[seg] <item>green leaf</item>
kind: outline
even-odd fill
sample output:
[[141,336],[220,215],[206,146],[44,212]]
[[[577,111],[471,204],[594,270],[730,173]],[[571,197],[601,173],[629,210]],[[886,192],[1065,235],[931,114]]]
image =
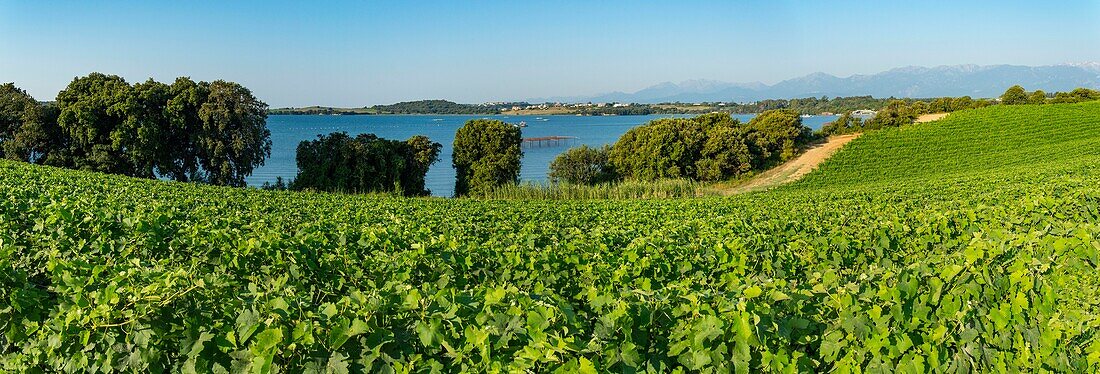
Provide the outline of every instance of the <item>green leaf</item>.
[[584,357],[580,357],[579,359],[578,374],[597,374],[598,372],[594,365],[591,361]]

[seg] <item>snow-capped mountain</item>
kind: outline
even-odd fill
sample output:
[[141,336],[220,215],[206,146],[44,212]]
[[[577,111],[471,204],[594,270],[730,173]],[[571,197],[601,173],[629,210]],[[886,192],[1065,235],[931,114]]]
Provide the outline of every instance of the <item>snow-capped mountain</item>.
[[640,103],[727,101],[741,102],[775,98],[782,98],[854,96],[871,95],[877,97],[909,97],[920,98],[948,96],[997,97],[1008,87],[1018,84],[1029,90],[1066,91],[1079,87],[1100,88],[1100,62],[1082,63],[1042,66],[992,65],[988,66],[962,65],[927,67],[912,66],[896,68],[876,74],[841,77],[819,72],[769,85],[758,83],[733,83],[705,80],[691,80],[678,83],[665,82],[631,93],[617,92],[601,95],[528,99],[529,102],[628,102]]

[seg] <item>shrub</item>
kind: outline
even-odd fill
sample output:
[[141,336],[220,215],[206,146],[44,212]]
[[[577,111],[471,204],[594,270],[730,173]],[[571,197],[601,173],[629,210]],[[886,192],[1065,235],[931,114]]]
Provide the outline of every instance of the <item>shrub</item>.
[[425,195],[431,192],[424,188],[424,175],[431,164],[437,161],[441,145],[433,142],[422,136],[415,136],[404,142],[380,138],[372,134],[361,134],[353,138],[344,132],[338,132],[299,143],[296,159],[299,171],[297,177],[290,185],[291,189],[357,193],[380,192],[397,192],[407,196]]
[[588,185],[610,182],[618,178],[610,161],[610,146],[605,146],[598,148],[594,148],[583,145],[570,149],[556,157],[550,165],[550,171],[549,175],[552,181]]

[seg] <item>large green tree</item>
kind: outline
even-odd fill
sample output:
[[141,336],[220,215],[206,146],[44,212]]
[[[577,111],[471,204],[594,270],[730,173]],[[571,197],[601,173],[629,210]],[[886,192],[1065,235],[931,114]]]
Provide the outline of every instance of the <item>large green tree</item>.
[[60,135],[57,126],[57,113],[56,106],[47,104],[41,104],[26,92],[11,83],[0,85],[0,157],[16,160],[31,162],[44,163],[47,159],[47,153],[57,148],[56,142]]
[[160,165],[170,164],[174,158],[179,156],[176,147],[183,145],[170,136],[172,130],[166,105],[172,98],[170,86],[150,79],[148,81],[134,85],[125,107],[124,118],[114,137],[120,148],[125,150],[134,177],[155,178]]
[[122,124],[127,120],[130,101],[133,89],[125,80],[118,76],[93,73],[85,77],[77,77],[63,90],[57,95],[57,103],[60,110],[58,124],[70,141],[68,153],[72,160],[71,166],[78,169],[133,176],[137,174],[128,152],[135,151],[127,148],[129,137],[125,132],[129,127]]
[[209,84],[207,97],[199,109],[198,115],[202,123],[195,136],[195,151],[200,169],[200,179],[212,184],[234,186],[245,186],[244,178],[252,173],[255,167],[262,166],[271,149],[270,132],[266,126],[266,116],[267,104],[259,100],[246,88],[236,83],[218,80]]
[[1028,103],[1028,97],[1026,92],[1023,87],[1018,85],[1014,85],[1006,90],[1000,97],[1002,104],[1007,105],[1019,105]]
[[751,170],[762,161],[753,151],[759,152],[759,148],[751,142],[750,129],[744,126],[740,126],[735,123],[718,124],[707,129],[707,138],[700,152],[699,158],[695,163],[696,179],[704,181],[716,181],[738,176]]
[[[266,127],[266,104],[255,98],[249,90],[235,83],[222,81],[209,83],[180,78],[170,85],[150,80],[132,86],[119,76],[94,73],[76,78],[57,96],[56,104],[40,104],[12,85],[0,86],[0,141],[5,157],[58,166],[148,178],[164,177],[182,181],[203,181],[214,184],[244,186],[244,178],[270,154],[270,134]],[[11,114],[17,106],[23,108],[18,120]]]
[[164,110],[167,121],[162,124],[164,131],[161,135],[167,144],[173,144],[173,157],[160,159],[157,168],[161,175],[180,181],[203,180],[199,164],[199,154],[196,140],[201,134],[204,124],[199,112],[209,95],[209,82],[196,82],[186,77],[179,77],[170,86],[171,97],[166,104]]
[[452,164],[456,171],[455,195],[459,196],[484,193],[502,185],[518,183],[522,153],[521,147],[522,139],[520,127],[497,120],[475,119],[467,122],[457,131],[453,145]]

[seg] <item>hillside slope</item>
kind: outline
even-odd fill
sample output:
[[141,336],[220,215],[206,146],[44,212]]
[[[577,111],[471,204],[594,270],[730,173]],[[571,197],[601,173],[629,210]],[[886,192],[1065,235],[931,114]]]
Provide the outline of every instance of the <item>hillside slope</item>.
[[1031,169],[1055,168],[1064,163],[1100,155],[1100,102],[1078,104],[1027,106],[999,106],[958,112],[938,121],[872,132],[851,143],[824,163],[818,171],[807,176],[799,184],[806,187],[842,187],[944,180],[959,177],[970,177],[1010,170],[1019,170],[1026,174]]
[[991,108],[957,113],[942,121],[863,135],[798,183],[771,191],[708,199],[573,201],[495,201],[391,198],[233,189],[134,179],[0,161],[0,319],[0,371],[215,371],[618,372],[690,370],[736,372],[1097,372],[1100,366],[1100,159],[1097,155],[1099,104]]

